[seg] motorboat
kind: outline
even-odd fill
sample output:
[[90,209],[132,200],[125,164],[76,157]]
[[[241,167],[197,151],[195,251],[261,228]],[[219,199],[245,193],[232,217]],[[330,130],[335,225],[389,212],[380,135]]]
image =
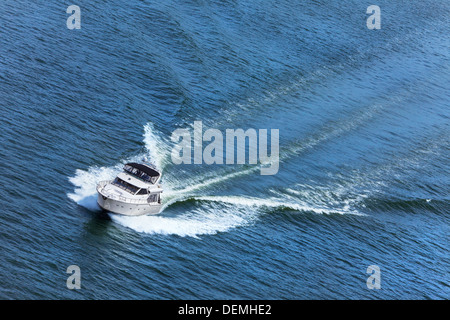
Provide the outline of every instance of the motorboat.
[[97,203],[104,210],[117,214],[129,216],[138,216],[142,215],[155,214],[159,213],[162,206],[161,201],[161,193],[164,191],[159,183],[161,178],[161,173],[154,165],[147,163],[139,163],[131,162],[124,165],[122,172],[118,174],[114,180],[102,181],[97,184],[97,190],[98,194]]

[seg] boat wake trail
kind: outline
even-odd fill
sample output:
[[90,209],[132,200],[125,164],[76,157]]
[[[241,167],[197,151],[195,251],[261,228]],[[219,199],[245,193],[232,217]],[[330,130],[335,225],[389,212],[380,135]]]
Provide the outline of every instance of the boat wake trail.
[[249,211],[242,206],[233,206],[229,204],[219,204],[212,202],[206,202],[192,208],[188,208],[183,213],[174,216],[162,215],[132,217],[115,215],[111,215],[112,220],[126,227],[128,227],[136,231],[150,234],[154,234],[188,236],[197,238],[203,235],[210,235],[228,231],[237,227],[248,225],[259,216],[256,210]]
[[[222,184],[226,181],[255,172],[260,167],[252,166],[229,172],[227,167],[218,174],[207,173],[196,176],[196,180],[189,179],[179,180],[174,172],[168,170],[163,175],[164,194],[162,198],[164,215],[131,217],[109,214],[114,222],[137,231],[152,234],[165,234],[195,237],[214,234],[250,224],[266,213],[278,210],[285,210],[323,214],[352,214],[361,215],[356,210],[352,210],[349,205],[345,206],[328,205],[323,202],[316,202],[313,197],[307,198],[296,197],[294,193],[286,189],[272,197],[261,198],[238,196],[221,196],[209,195],[213,190],[213,186]],[[74,191],[66,195],[76,203],[92,211],[100,210],[96,202],[97,195],[96,186],[97,181],[112,179],[121,171],[125,163],[139,161],[146,156],[163,172],[170,163],[170,143],[164,140],[151,124],[147,124],[144,128],[143,140],[145,145],[145,153],[126,159],[111,167],[92,167],[87,170],[78,169],[69,180],[75,187]],[[306,150],[328,138],[321,136],[314,143],[309,141]],[[296,153],[304,149],[305,145],[297,148]],[[181,206],[183,210],[171,210]],[[335,136],[335,131],[328,136]]]
[[291,203],[274,198],[264,199],[250,197],[232,196],[192,196],[170,202],[173,204],[182,204],[188,202],[195,202],[194,209],[187,209],[183,214],[174,216],[164,216],[166,215],[132,217],[115,215],[110,216],[115,222],[139,232],[154,234],[164,234],[184,236],[198,237],[202,235],[210,235],[228,231],[235,228],[250,225],[262,215],[273,210],[285,210],[323,214],[350,214],[363,215],[356,211],[352,211],[347,209],[332,209],[324,207],[320,208],[300,203],[293,202]]

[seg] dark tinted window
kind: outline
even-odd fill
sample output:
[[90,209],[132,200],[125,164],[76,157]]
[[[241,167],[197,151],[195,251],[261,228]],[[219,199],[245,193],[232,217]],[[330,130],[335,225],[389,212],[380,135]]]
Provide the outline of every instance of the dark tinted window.
[[113,182],[112,184],[117,186],[133,194],[135,194],[138,190],[139,189],[135,186],[130,184],[123,180],[119,178],[116,178]]
[[140,189],[137,194],[139,195],[143,195],[147,194],[147,189],[146,189],[142,188],[144,189]]

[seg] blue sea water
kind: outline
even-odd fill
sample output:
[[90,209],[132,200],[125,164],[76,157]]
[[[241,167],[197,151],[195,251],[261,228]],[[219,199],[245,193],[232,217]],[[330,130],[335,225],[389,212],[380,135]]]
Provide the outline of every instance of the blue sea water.
[[[450,298],[449,211],[450,3],[444,0],[404,1],[255,1],[94,1],[78,0],[73,2],[6,0],[0,1],[0,109],[1,113],[0,262],[0,299],[446,299]],[[280,129],[280,165],[276,175],[260,175],[259,165],[174,165],[170,156],[173,130],[192,127],[194,121],[202,121],[204,129]],[[96,182],[114,177],[126,161],[137,161],[146,155],[163,171],[164,209],[158,216],[122,217],[100,211],[96,203]],[[368,30],[366,8],[373,3],[381,7],[381,30]],[[81,30],[68,30],[66,8],[73,3],[81,8]],[[69,290],[66,285],[69,265],[80,266],[81,290]],[[373,265],[380,267],[381,289],[367,288],[367,267]]]

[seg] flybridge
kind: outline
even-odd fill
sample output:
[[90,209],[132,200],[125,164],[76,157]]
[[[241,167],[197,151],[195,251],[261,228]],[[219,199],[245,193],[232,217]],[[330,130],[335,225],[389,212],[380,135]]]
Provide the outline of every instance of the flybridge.
[[[271,153],[269,157],[268,152],[268,129],[263,129],[257,130],[250,128],[245,131],[242,129],[226,129],[225,134],[225,142],[226,152],[224,158],[224,136],[220,130],[211,128],[203,132],[203,128],[202,121],[194,121],[193,130],[194,141],[193,146],[193,158],[192,155],[192,141],[190,129],[177,129],[172,133],[171,140],[176,143],[171,153],[172,162],[175,164],[192,164],[192,157],[194,164],[224,164],[225,157],[225,164],[235,164],[235,150],[236,152],[236,164],[245,164],[247,151],[246,144],[248,140],[248,164],[258,164],[258,159],[261,166],[260,171],[262,175],[273,175],[277,173],[279,168],[279,129],[271,129]],[[204,149],[203,146],[203,141],[210,142]]]
[[136,177],[141,179],[147,182],[155,183],[160,175],[160,173],[152,167],[148,165],[136,163],[127,163],[124,167],[124,171],[131,174]]

